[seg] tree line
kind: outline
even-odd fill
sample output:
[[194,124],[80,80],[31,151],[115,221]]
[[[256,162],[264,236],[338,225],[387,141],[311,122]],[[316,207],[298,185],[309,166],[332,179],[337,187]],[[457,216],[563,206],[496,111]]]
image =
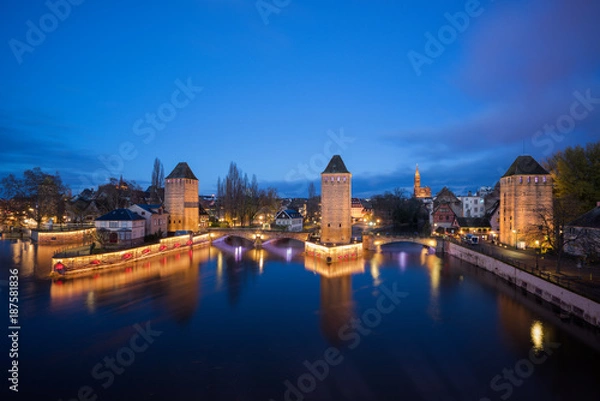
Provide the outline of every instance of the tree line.
[[275,188],[269,187],[265,189],[259,189],[257,179],[254,174],[251,179],[237,167],[236,163],[231,162],[227,174],[223,180],[219,177],[217,183],[217,206],[222,217],[230,226],[242,226],[251,225],[258,214],[262,212],[270,216],[275,214],[279,207],[279,202],[277,192]]

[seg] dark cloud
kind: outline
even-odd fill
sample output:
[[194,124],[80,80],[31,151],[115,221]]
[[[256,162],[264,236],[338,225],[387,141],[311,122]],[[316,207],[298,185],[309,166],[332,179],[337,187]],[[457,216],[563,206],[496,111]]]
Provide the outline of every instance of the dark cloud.
[[47,172],[52,173],[59,171],[64,182],[75,187],[81,181],[79,177],[87,171],[101,166],[95,158],[95,153],[79,145],[77,129],[58,123],[51,118],[31,112],[27,117],[21,117],[26,113],[0,111],[0,129],[2,140],[2,146],[0,146],[0,159],[2,163],[0,167],[0,175],[4,176],[12,173],[18,176],[25,170],[38,167]]

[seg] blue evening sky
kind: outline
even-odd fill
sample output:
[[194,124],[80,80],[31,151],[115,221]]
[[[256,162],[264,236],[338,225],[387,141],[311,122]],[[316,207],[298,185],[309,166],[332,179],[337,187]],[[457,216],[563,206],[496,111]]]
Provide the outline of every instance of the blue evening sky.
[[[58,171],[74,191],[104,183],[108,176],[122,176],[147,187],[155,157],[162,161],[167,175],[179,161],[187,161],[199,179],[201,194],[214,193],[218,176],[224,177],[232,160],[250,176],[255,173],[261,186],[275,186],[283,196],[306,196],[307,182],[316,180],[332,154],[340,154],[353,175],[354,195],[365,196],[400,187],[411,188],[415,165],[419,164],[423,183],[437,192],[444,184],[460,193],[494,184],[516,157],[524,151],[540,161],[566,146],[598,141],[600,134],[600,3],[593,0],[400,1],[224,0],[127,1],[116,4],[89,0],[30,0],[2,3],[0,67],[0,176],[39,166],[48,173]],[[559,129],[544,129],[544,125],[559,125]]]

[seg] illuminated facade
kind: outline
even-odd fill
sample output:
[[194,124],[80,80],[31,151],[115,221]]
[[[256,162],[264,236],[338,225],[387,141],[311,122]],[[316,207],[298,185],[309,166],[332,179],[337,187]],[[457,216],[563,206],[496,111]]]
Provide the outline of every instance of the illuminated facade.
[[321,174],[321,242],[325,244],[349,244],[351,240],[352,227],[351,208],[351,183],[352,175],[347,169],[339,155],[334,155],[326,168]]
[[552,221],[553,213],[552,201],[553,197],[552,190],[552,177],[537,161],[530,156],[518,156],[500,180],[500,232],[499,242],[520,248],[535,246],[536,241],[543,243],[542,231],[541,227]]
[[420,173],[418,168],[418,164],[417,163],[414,178],[414,197],[417,198],[431,198],[431,191],[430,187],[424,186],[426,187],[421,187],[421,180]]
[[183,230],[195,232],[199,231],[199,197],[198,180],[186,162],[180,162],[170,174],[165,179],[165,200],[164,204],[165,208],[169,214],[168,227],[168,232],[173,232]]

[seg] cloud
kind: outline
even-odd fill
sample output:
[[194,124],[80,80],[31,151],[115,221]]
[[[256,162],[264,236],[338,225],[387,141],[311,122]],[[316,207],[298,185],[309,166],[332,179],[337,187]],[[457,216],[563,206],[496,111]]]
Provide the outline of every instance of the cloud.
[[537,0],[532,2],[495,3],[482,23],[472,28],[467,45],[466,57],[461,74],[462,82],[470,93],[487,98],[494,97],[515,95],[536,101],[545,96],[571,90],[573,86],[597,75],[600,64],[600,25],[597,20],[600,13],[600,3],[594,0],[554,1]]
[[74,183],[82,172],[82,169],[92,169],[99,166],[99,162],[93,158],[95,154],[89,150],[79,146],[77,129],[62,124],[49,117],[36,113],[28,113],[27,117],[21,117],[27,113],[21,112],[10,112],[0,109],[0,129],[2,140],[2,146],[0,146],[0,158],[2,162],[0,169],[0,175],[6,175],[12,173],[18,176],[27,169],[38,167],[47,172],[52,173],[59,171],[64,182],[68,184]]

